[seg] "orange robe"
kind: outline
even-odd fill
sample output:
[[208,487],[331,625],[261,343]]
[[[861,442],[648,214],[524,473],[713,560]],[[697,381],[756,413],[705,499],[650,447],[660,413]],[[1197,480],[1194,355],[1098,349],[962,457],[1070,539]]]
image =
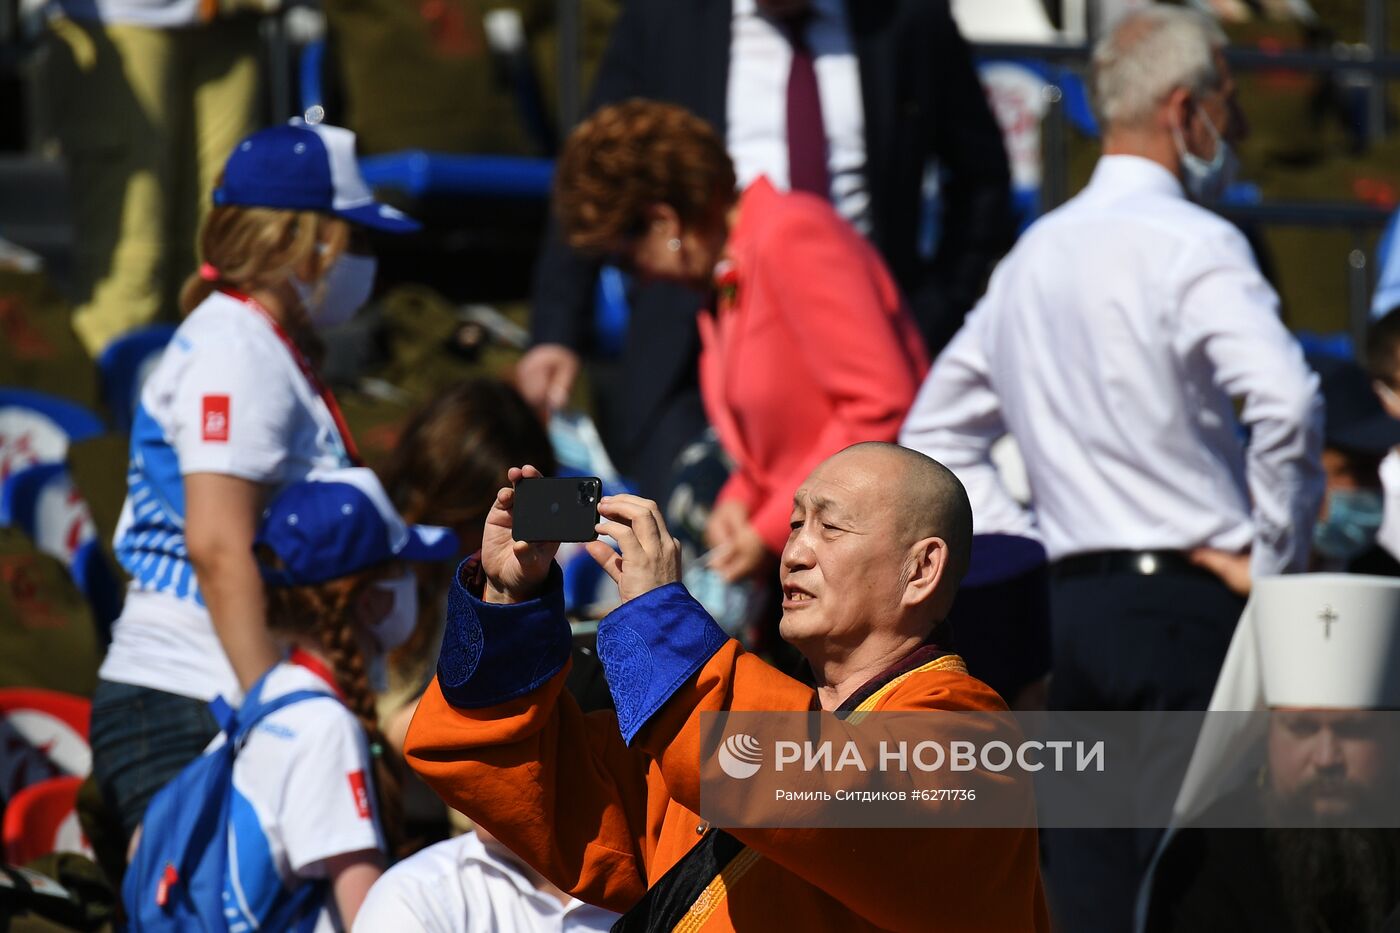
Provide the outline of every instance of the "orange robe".
[[[480,604],[456,585],[442,661],[410,727],[405,751],[412,766],[448,803],[478,822],[560,888],[587,902],[625,913],[713,830],[699,816],[700,713],[707,711],[801,711],[817,709],[815,691],[760,661],[723,635],[678,584],[661,588],[623,606],[600,624],[599,649],[619,713],[584,713],[563,687],[567,661],[542,662],[560,656],[558,634],[545,639],[538,631],[556,611],[567,635],[557,596],[506,609]],[[1034,829],[782,829],[728,829],[743,847],[664,928],[689,931],[852,931],[882,929],[960,931],[1048,930]],[[967,674],[959,658],[944,654],[882,684],[868,684],[860,710],[1005,710],[997,694]],[[463,689],[475,675],[495,680],[488,690]],[[504,649],[530,625],[532,633],[511,655]],[[518,692],[517,696],[491,704],[491,692]]]

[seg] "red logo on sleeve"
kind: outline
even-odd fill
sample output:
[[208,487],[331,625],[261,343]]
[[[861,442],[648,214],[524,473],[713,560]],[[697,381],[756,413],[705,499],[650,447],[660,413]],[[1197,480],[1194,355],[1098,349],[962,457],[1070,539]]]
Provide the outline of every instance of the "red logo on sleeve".
[[204,395],[202,402],[202,439],[207,442],[227,442],[229,438],[230,397],[226,395]]
[[364,770],[349,773],[348,778],[359,816],[363,819],[370,819],[371,813],[367,785]]

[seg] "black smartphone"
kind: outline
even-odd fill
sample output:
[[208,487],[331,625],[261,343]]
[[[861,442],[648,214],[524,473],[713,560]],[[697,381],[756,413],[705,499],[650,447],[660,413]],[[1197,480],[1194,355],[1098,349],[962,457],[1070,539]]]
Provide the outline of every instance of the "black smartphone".
[[527,478],[519,480],[515,486],[515,501],[513,511],[513,539],[518,541],[541,542],[574,542],[591,541],[597,538],[595,527],[599,521],[597,508],[601,493],[601,479],[594,477],[570,477],[566,478]]

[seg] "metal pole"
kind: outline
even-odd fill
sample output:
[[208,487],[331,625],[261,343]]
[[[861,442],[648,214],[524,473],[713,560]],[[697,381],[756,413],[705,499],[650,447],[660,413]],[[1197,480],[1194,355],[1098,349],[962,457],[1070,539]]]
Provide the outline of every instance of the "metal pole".
[[582,116],[581,21],[581,0],[557,0],[556,7],[557,35],[557,80],[559,139],[564,140]]
[[1083,43],[1089,40],[1089,13],[1087,0],[1064,0],[1061,4],[1061,34],[1064,41],[1072,43]]
[[297,114],[292,97],[291,52],[287,29],[282,14],[262,17],[261,27],[268,58],[268,97],[273,123],[280,123]]
[[[1387,130],[1386,124],[1387,108],[1387,82],[1379,73],[1372,71],[1367,74],[1367,123],[1370,142],[1377,142],[1385,138]],[[1367,0],[1365,14],[1365,42],[1374,61],[1386,57],[1388,37],[1386,4],[1392,0]]]
[[1041,88],[1047,107],[1042,123],[1042,136],[1041,140],[1043,173],[1041,188],[1041,213],[1048,212],[1063,203],[1068,197],[1068,174],[1067,129],[1062,90],[1058,85],[1048,83]]
[[30,154],[41,153],[52,154],[56,145],[56,117],[52,103],[52,91],[42,78],[47,72],[47,61],[53,51],[48,43],[40,43],[29,56],[16,60],[14,64],[22,79],[22,91],[27,118],[24,137],[25,152]]
[[1348,288],[1349,330],[1358,355],[1364,345],[1369,322],[1369,309],[1371,288],[1368,257],[1362,228],[1352,226],[1351,230],[1353,247],[1348,256]]

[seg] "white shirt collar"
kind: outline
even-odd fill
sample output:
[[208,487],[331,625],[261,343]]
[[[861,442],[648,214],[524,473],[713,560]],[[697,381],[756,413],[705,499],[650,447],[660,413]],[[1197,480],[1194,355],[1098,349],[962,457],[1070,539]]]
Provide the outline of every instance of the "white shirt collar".
[[568,902],[562,904],[553,896],[536,888],[531,880],[512,862],[499,856],[482,842],[475,832],[466,834],[471,841],[464,841],[459,857],[462,862],[475,862],[504,876],[518,889],[521,895],[541,905],[549,912],[564,916],[588,904],[571,896]]
[[1185,192],[1176,176],[1159,163],[1141,156],[1123,154],[1101,156],[1089,181],[1088,189],[1118,192],[1133,191],[1151,191],[1169,196],[1185,198]]

